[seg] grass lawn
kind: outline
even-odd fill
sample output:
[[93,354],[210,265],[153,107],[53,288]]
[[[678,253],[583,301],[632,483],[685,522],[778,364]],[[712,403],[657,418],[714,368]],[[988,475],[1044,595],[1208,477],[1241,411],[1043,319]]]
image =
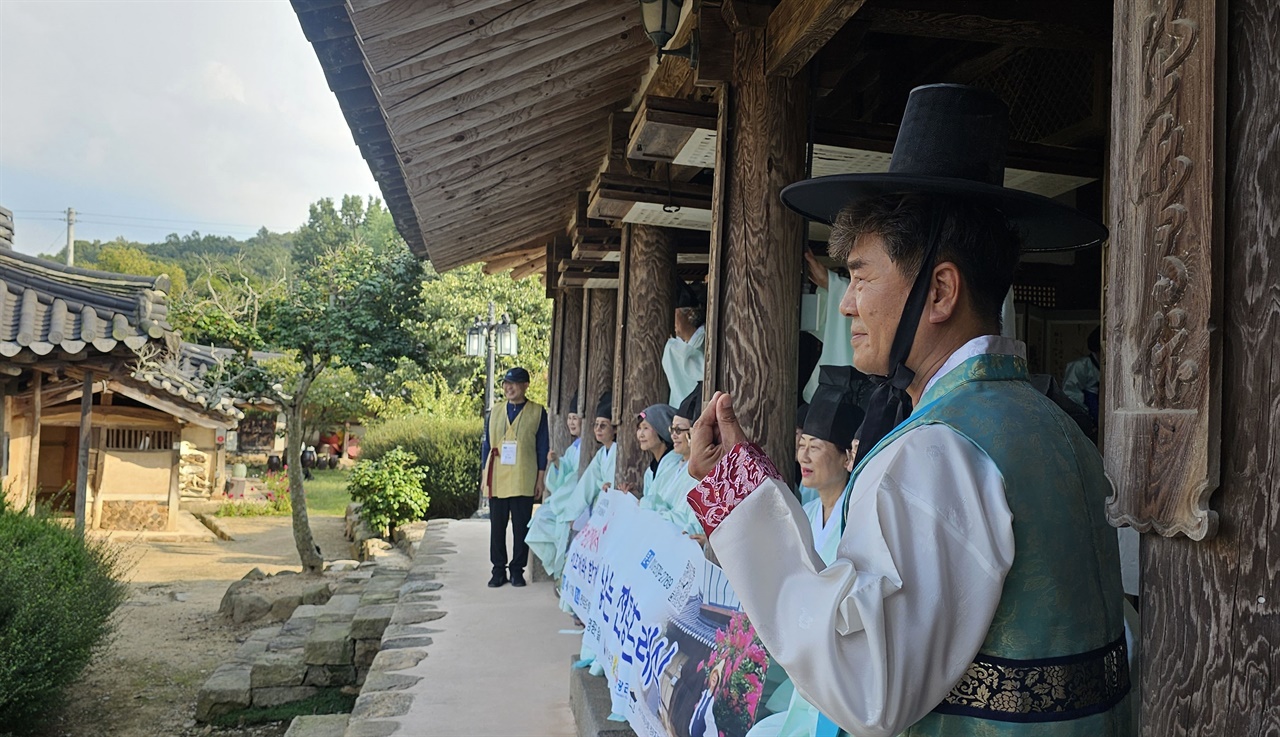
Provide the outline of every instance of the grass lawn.
[[342,516],[351,500],[347,487],[347,481],[350,471],[345,469],[326,470],[313,470],[314,480],[304,482],[308,511],[312,514]]

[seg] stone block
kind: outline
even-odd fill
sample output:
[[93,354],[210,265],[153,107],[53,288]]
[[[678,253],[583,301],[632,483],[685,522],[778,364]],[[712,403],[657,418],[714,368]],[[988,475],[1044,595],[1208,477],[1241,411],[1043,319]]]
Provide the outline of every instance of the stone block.
[[323,610],[323,605],[316,605],[302,604],[295,609],[288,621],[281,625],[283,633],[292,633],[303,630],[309,631],[314,625],[316,619]]
[[443,586],[442,582],[427,580],[410,580],[402,584],[399,589],[400,596],[405,596],[418,593],[429,592],[434,592],[440,590]]
[[328,602],[332,594],[328,583],[324,583],[311,588],[303,593],[301,603],[308,605],[322,605]]
[[318,688],[307,686],[293,686],[287,687],[258,688],[253,690],[252,697],[253,706],[263,708],[272,707],[304,700],[313,696],[319,692]]
[[196,719],[202,722],[206,722],[213,718],[251,705],[251,670],[248,665],[236,664],[225,664],[214,671],[200,689],[197,696]]
[[427,657],[427,651],[423,649],[398,649],[392,650],[382,649],[376,656],[371,667],[375,671],[395,671],[406,670],[414,667],[420,662]]
[[627,723],[610,721],[607,718],[613,710],[607,682],[605,678],[590,675],[587,669],[570,669],[570,706],[580,736],[603,737],[636,737],[635,733]]
[[356,683],[356,668],[352,666],[307,666],[303,685],[326,688],[350,685]]
[[224,594],[220,602],[218,613],[223,615],[230,616],[236,599],[236,592],[248,585],[249,582],[242,580],[238,580],[229,585]]
[[401,716],[407,713],[412,705],[413,699],[412,694],[393,692],[365,692],[357,699],[352,712],[352,719],[372,719]]
[[293,650],[301,650],[305,645],[306,639],[306,635],[300,634],[283,634],[272,639],[268,644],[266,650],[272,652],[279,652]]
[[303,653],[299,650],[263,653],[253,664],[252,669],[251,685],[255,689],[273,687],[298,686],[302,685],[308,668],[303,661]]
[[394,604],[399,598],[398,590],[394,591],[364,592],[361,596],[361,605]]
[[309,665],[349,665],[353,663],[354,645],[349,635],[349,626],[339,623],[322,623],[307,637],[304,647],[304,660]]
[[395,612],[396,608],[394,604],[381,604],[379,605],[364,605],[357,609],[351,622],[350,635],[354,640],[371,639],[381,639]]
[[412,606],[398,606],[391,620],[392,624],[411,625],[434,621],[440,619],[446,615],[445,611],[434,608],[427,604]]
[[333,715],[309,715],[296,717],[291,723],[284,737],[343,737],[348,725],[350,717],[346,714],[335,714]]
[[422,592],[403,596],[398,601],[408,605],[435,602],[440,601],[441,595],[437,593]]
[[358,667],[367,668],[371,666],[374,660],[381,649],[381,640],[380,639],[366,639],[356,640],[355,644],[353,662]]
[[271,602],[266,597],[256,593],[248,592],[236,592],[234,599],[231,617],[233,622],[240,624],[256,621],[265,617],[271,610]]
[[368,675],[363,685],[364,690],[372,692],[381,691],[394,691],[405,690],[412,687],[423,679],[420,677],[372,670]]
[[396,721],[382,720],[358,721],[353,719],[343,737],[390,737],[398,731],[401,725]]
[[251,638],[240,645],[230,660],[230,662],[234,662],[251,664],[261,655],[267,651],[269,641]]
[[293,613],[301,604],[301,596],[297,595],[281,597],[272,602],[271,608],[268,616],[274,621],[280,621],[289,619]]

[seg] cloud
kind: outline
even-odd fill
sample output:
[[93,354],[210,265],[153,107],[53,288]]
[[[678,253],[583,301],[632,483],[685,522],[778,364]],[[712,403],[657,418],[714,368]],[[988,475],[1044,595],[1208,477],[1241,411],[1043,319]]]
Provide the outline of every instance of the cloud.
[[[0,204],[17,211],[19,247],[29,251],[43,250],[59,225],[21,220],[23,211],[61,210],[69,205],[85,212],[261,225],[277,230],[293,229],[306,220],[308,204],[324,196],[378,193],[288,2],[0,2]],[[88,217],[76,232],[80,238],[115,237],[122,228],[95,227]],[[128,233],[138,239],[163,238],[163,225]]]

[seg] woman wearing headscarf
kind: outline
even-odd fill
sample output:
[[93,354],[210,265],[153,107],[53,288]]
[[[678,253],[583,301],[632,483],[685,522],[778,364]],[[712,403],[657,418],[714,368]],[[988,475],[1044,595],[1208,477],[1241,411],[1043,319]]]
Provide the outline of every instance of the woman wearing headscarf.
[[581,416],[579,412],[578,399],[575,395],[566,418],[566,424],[573,440],[563,454],[549,453],[545,484],[547,495],[533,514],[526,539],[526,543],[533,554],[541,561],[544,568],[553,578],[558,578],[563,568],[565,549],[557,544],[557,522],[556,507],[551,503],[552,499],[571,490],[578,483],[581,442]]
[[[858,377],[850,366],[820,366],[819,382],[803,424],[797,455],[804,484],[815,491],[817,497],[803,506],[810,524],[814,550],[824,562],[830,564],[835,558],[840,537],[843,502],[850,476],[850,448],[864,415],[857,403]],[[749,732],[750,737],[810,737],[816,734],[819,712],[794,689],[787,687],[778,690],[791,696],[786,709],[763,719]]]
[[640,448],[652,456],[643,478],[643,494],[639,504],[639,508],[660,512],[670,508],[669,502],[660,492],[672,476],[680,470],[681,456],[672,452],[671,421],[674,416],[674,408],[665,404],[656,404],[648,407],[637,416],[636,436]]

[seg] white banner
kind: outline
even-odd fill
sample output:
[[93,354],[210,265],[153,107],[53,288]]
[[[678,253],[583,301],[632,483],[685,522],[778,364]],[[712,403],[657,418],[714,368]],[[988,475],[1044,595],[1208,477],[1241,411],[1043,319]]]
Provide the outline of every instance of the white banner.
[[758,717],[769,659],[720,569],[706,560],[700,546],[655,512],[639,509],[633,495],[611,490],[599,496],[591,517],[570,546],[560,592],[585,625],[584,644],[595,652],[609,682],[614,712],[626,717],[639,737],[743,737]]

